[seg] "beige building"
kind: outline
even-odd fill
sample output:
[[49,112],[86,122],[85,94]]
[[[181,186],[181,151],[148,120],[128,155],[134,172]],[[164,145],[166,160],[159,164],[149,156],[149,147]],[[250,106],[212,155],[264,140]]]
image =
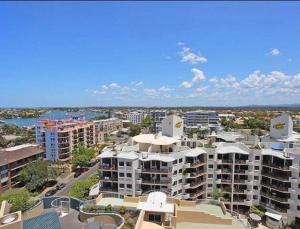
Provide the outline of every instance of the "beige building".
[[93,122],[89,122],[78,120],[42,120],[37,123],[35,128],[36,136],[36,143],[40,145],[44,148],[45,152],[45,159],[52,161],[70,161],[72,156],[72,152],[76,149],[81,145],[88,147],[92,147],[95,143],[95,135],[94,126]]
[[98,120],[93,121],[95,129],[95,142],[98,143],[104,140],[104,138],[109,136],[112,133],[116,131],[121,131],[123,126],[123,123],[121,119],[115,118],[108,118],[110,119]]

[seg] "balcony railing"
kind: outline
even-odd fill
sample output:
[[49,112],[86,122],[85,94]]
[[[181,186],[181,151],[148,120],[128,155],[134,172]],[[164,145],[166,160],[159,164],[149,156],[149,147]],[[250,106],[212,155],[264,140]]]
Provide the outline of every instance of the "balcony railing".
[[142,179],[142,184],[150,184],[157,185],[155,184],[159,185],[163,185],[170,184],[171,186],[172,179],[162,180],[148,180]]
[[279,175],[280,174],[271,173],[266,171],[262,171],[262,176],[266,176],[269,177],[274,178],[283,182],[288,182],[289,180],[289,176]]
[[269,187],[276,190],[284,191],[288,191],[289,187],[285,186],[278,185],[269,183],[270,182],[266,182],[262,181],[261,184],[263,186]]
[[100,169],[111,170],[117,170],[117,166],[115,165],[105,164],[101,164],[100,167]]
[[263,161],[262,165],[265,166],[266,166],[282,170],[289,170],[289,167],[291,166],[284,165],[280,165],[273,163],[269,161]]
[[148,169],[142,168],[142,173],[165,173],[169,174],[167,173],[172,173],[172,169],[161,169],[163,168],[157,169],[159,168]]
[[191,168],[194,168],[205,165],[207,163],[203,161],[197,161],[199,162],[191,163]]
[[285,197],[285,198],[274,195],[271,194],[263,191],[261,191],[261,195],[265,197],[270,198],[277,201],[282,203],[283,202],[287,203],[289,198],[290,197]]
[[247,164],[247,160],[241,159],[236,159],[235,162],[235,164]]

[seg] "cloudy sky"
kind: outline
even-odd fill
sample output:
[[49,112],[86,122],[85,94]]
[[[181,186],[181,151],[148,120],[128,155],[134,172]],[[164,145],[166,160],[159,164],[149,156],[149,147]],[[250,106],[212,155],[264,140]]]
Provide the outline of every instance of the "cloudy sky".
[[13,3],[5,2],[0,4],[0,107],[9,106],[113,106],[117,105],[158,106],[186,106],[190,105],[209,106],[221,106],[232,105],[300,103],[300,2],[247,2],[217,2],[209,3],[187,2],[126,2],[122,3],[114,2],[56,2],[50,3],[38,2],[26,3],[19,2]]

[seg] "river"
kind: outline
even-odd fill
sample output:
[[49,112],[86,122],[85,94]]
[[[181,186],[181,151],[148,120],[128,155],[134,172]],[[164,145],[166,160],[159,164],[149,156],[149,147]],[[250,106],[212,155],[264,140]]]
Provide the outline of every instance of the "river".
[[6,124],[15,125],[21,127],[23,127],[34,126],[39,119],[50,119],[57,120],[68,119],[70,114],[75,115],[79,115],[79,114],[84,116],[85,120],[89,120],[97,116],[108,116],[108,114],[100,112],[94,112],[90,111],[84,112],[79,112],[81,113],[75,112],[69,113],[62,111],[51,111],[44,114],[43,114],[38,118],[21,118],[7,119],[1,120]]

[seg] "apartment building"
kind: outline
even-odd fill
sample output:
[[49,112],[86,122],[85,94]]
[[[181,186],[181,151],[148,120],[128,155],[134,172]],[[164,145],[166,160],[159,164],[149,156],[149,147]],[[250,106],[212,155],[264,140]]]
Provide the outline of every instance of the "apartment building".
[[141,123],[145,116],[145,112],[141,111],[135,111],[131,112],[128,112],[130,113],[126,114],[126,119],[128,120],[133,124],[139,124]]
[[45,152],[44,158],[51,161],[70,161],[71,159],[73,150],[77,149],[80,144],[86,147],[90,147],[94,145],[95,141],[95,135],[94,126],[93,122],[88,122],[81,120],[70,119],[70,120],[47,120],[41,120],[37,123],[35,127],[36,139],[36,143],[40,145],[44,148]]
[[228,211],[247,212],[252,205],[263,205],[271,215],[276,215],[286,222],[300,221],[300,171],[300,149],[298,143],[270,142],[261,142],[258,147],[250,147],[241,142],[215,142],[211,148],[190,147],[182,146],[180,135],[181,131],[178,123],[183,120],[176,116],[169,116],[162,122],[171,126],[170,130],[163,126],[163,135],[139,135],[132,138],[127,145],[123,146],[117,151],[107,149],[99,156],[100,162],[101,191],[118,193],[123,195],[136,196],[143,195],[153,191],[161,191],[171,196],[187,200],[193,200],[198,201],[212,198],[214,189],[220,189],[224,195],[222,200]]
[[19,178],[20,172],[22,171],[23,167],[34,161],[43,159],[43,154],[44,152],[42,148],[37,145],[28,144],[21,145],[0,150],[0,193],[8,189],[23,186]]
[[97,143],[103,141],[105,137],[109,136],[111,133],[117,131],[122,130],[123,124],[122,120],[117,118],[108,118],[110,119],[98,120],[93,121],[95,129],[95,143]]
[[192,111],[186,112],[185,117],[185,126],[187,129],[192,128],[208,128],[211,130],[209,131],[214,131],[218,130],[220,126],[219,117],[218,113],[215,111],[198,110],[196,111]]
[[163,119],[165,118],[167,113],[166,110],[151,110],[150,112],[150,116],[153,121],[153,124],[154,132],[157,133],[161,132],[162,130],[161,124]]

